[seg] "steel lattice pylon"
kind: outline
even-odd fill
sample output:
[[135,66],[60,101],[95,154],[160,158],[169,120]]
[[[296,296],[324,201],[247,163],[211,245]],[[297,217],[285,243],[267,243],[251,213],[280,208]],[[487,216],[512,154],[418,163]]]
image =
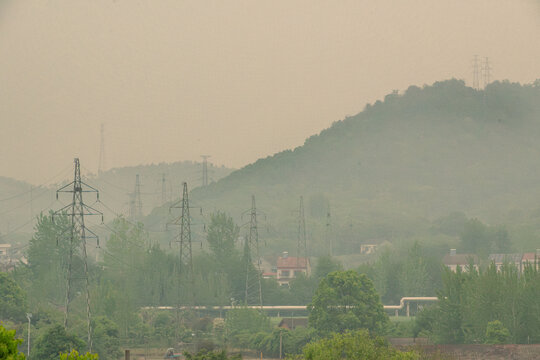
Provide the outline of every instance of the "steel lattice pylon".
[[300,196],[299,214],[298,223],[298,229],[297,252],[297,266],[300,266],[300,258],[305,258],[306,264],[307,267],[307,248],[306,233],[305,220],[303,200],[303,196]]
[[[103,222],[103,214],[99,211],[90,206],[86,205],[83,201],[83,192],[94,192],[99,200],[99,191],[81,180],[80,167],[79,158],[74,158],[74,181],[58,189],[56,193],[57,199],[59,193],[72,193],[72,203],[56,211],[53,215],[65,215],[69,216],[71,225],[69,231],[70,235],[69,239],[70,243],[69,249],[68,268],[68,272],[66,282],[66,289],[64,317],[64,327],[68,328],[68,321],[72,296],[71,292],[74,281],[82,278],[84,282],[86,302],[87,318],[88,348],[90,353],[92,350],[92,339],[91,316],[89,286],[87,253],[86,249],[87,239],[95,238],[99,247],[99,240],[96,234],[86,228],[84,220],[84,215],[101,215]],[[73,266],[73,259],[74,255],[79,249],[77,242],[81,240],[80,247],[83,264],[82,274],[77,277],[76,270]]]
[[181,216],[173,221],[172,225],[180,225],[180,231],[176,240],[179,244],[179,263],[178,268],[179,286],[179,290],[187,293],[185,299],[191,306],[194,300],[193,291],[193,274],[192,251],[191,226],[191,221],[187,183],[183,182],[183,190],[182,199],[178,202],[172,205],[169,209],[177,208],[181,208]]
[[254,194],[252,197],[252,205],[250,211],[249,233],[245,240],[244,247],[244,260],[246,268],[246,276],[244,300],[244,304],[247,306],[253,305],[262,307],[263,303],[262,296],[261,271],[260,262],[259,245],[257,221],[257,213]]

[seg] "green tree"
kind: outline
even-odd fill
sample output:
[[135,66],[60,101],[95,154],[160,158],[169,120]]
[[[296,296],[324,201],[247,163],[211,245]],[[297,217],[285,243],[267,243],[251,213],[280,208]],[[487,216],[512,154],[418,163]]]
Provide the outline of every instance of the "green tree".
[[364,274],[360,275],[354,271],[334,271],[321,280],[312,301],[308,306],[309,314],[309,323],[322,334],[327,334],[333,332],[342,332],[346,330],[351,330],[364,328],[374,333],[382,333],[389,320],[384,310],[379,297],[370,279]]
[[147,269],[142,266],[148,254],[148,235],[144,230],[143,224],[139,223],[133,225],[123,218],[118,216],[113,222],[112,226],[113,232],[107,242],[107,251],[104,256],[104,262],[107,270],[100,282],[106,292],[106,304],[97,304],[98,308],[103,310],[108,315],[119,325],[121,334],[125,337],[129,336],[129,328],[135,325],[138,321],[136,313],[138,306],[143,305],[148,292],[144,280],[148,273],[152,273],[155,269]]
[[[69,220],[67,216],[58,215],[53,218],[52,211],[48,215],[40,214],[35,228],[35,232],[29,244],[28,255],[28,262],[31,273],[32,284],[30,297],[33,301],[46,303],[50,302],[57,303],[62,303],[65,296],[65,274],[67,271],[66,265],[68,261],[70,245],[69,232]],[[80,257],[75,253],[72,260],[76,269],[82,267]],[[80,241],[76,238],[72,240],[74,248],[79,247]]]
[[340,360],[344,359],[353,360],[416,360],[420,358],[415,351],[401,352],[389,346],[383,338],[377,337],[372,338],[366,330],[358,330],[356,331],[347,331],[342,334],[332,334],[332,336],[307,344],[303,350],[305,360]]
[[402,286],[404,296],[427,296],[429,284],[429,277],[425,260],[422,253],[422,249],[419,243],[415,242],[409,250],[402,269],[398,277]]
[[24,320],[26,307],[26,298],[24,292],[16,282],[6,273],[0,272],[0,320],[8,320],[19,321]]
[[238,237],[239,232],[239,228],[231,217],[223,212],[217,212],[212,214],[208,230],[207,240],[211,251],[211,260],[212,264],[210,267],[207,258],[202,267],[207,271],[211,269],[212,273],[207,275],[208,279],[207,283],[212,283],[212,287],[215,299],[220,305],[228,305],[231,297],[237,300],[243,299],[245,291],[245,279],[247,266],[246,259],[242,255],[235,247],[235,242]]
[[57,360],[61,352],[62,353],[67,353],[74,349],[79,350],[84,347],[84,342],[76,336],[68,334],[62,326],[58,324],[50,327],[40,336],[38,338],[34,344],[31,354],[31,358],[43,360]]
[[102,360],[112,360],[117,359],[121,356],[119,334],[119,330],[117,325],[107,317],[102,316],[94,318],[93,322],[93,336],[94,350]]
[[235,252],[235,242],[238,237],[239,231],[239,227],[235,224],[233,219],[225,213],[219,211],[212,214],[210,219],[210,223],[208,227],[207,239],[210,249],[219,263],[225,263],[228,256]]
[[11,360],[24,360],[25,358],[24,354],[18,352],[17,346],[22,343],[22,339],[15,339],[16,330],[6,330],[0,322],[0,359]]

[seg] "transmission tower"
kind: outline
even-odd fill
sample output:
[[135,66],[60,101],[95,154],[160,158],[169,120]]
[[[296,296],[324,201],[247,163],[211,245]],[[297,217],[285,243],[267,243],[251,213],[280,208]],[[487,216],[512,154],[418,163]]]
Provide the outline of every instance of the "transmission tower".
[[134,191],[131,195],[130,204],[130,219],[133,220],[140,220],[142,217],[142,202],[140,188],[140,179],[139,174],[136,174],[135,186]]
[[161,183],[162,187],[161,192],[162,192],[161,196],[162,198],[162,205],[163,205],[167,202],[167,198],[166,181],[166,177],[164,172],[162,175]]
[[492,68],[491,68],[490,64],[489,59],[488,57],[485,57],[482,65],[482,69],[483,81],[484,88],[490,83],[491,73]]
[[191,225],[190,208],[189,203],[187,183],[183,181],[183,192],[182,199],[170,207],[170,209],[177,208],[181,208],[181,216],[173,221],[172,224],[180,226],[180,231],[176,240],[179,244],[179,251],[180,260],[178,269],[179,277],[179,288],[180,290],[188,293],[187,299],[191,304],[194,300],[193,291],[193,274],[192,251]]
[[208,155],[201,155],[202,159],[203,157],[202,170],[202,186],[204,187],[208,186],[208,163],[207,159],[212,156]]
[[299,214],[298,223],[298,229],[297,252],[297,266],[300,266],[300,258],[304,258],[306,262],[307,267],[307,250],[306,233],[305,220],[303,200],[303,196],[300,196]]
[[331,216],[330,207],[328,204],[328,207],[326,219],[326,232],[325,230],[326,236],[326,242],[328,245],[329,250],[328,252],[329,256],[333,256],[333,239],[331,229]]
[[[99,193],[97,189],[81,181],[79,158],[74,158],[74,181],[58,189],[56,193],[57,200],[59,193],[72,193],[72,203],[60,209],[53,214],[53,218],[58,215],[67,215],[70,219],[71,226],[70,227],[68,269],[66,287],[64,318],[64,327],[68,328],[68,320],[71,309],[70,306],[72,298],[72,289],[75,280],[84,280],[86,302],[88,347],[89,351],[92,352],[92,339],[91,316],[87,254],[86,245],[89,238],[95,239],[99,247],[99,240],[96,234],[86,228],[84,220],[84,215],[101,215],[103,222],[103,214],[99,211],[88,205],[83,202],[83,192],[95,192],[97,200],[99,200]],[[80,247],[83,264],[82,274],[75,269],[73,259]]]
[[[191,225],[190,208],[189,203],[187,183],[183,181],[183,191],[182,198],[177,202],[170,206],[169,211],[173,209],[181,209],[181,215],[170,223],[172,225],[180,225],[180,231],[175,240],[179,245],[179,260],[177,265],[175,262],[175,269],[177,285],[177,297],[176,316],[177,328],[181,326],[183,319],[180,315],[180,311],[182,304],[187,310],[195,303],[194,284],[192,253]],[[175,336],[178,341],[179,335],[175,330]]]
[[473,86],[472,86],[475,90],[479,90],[480,88],[480,62],[478,56],[479,55],[474,55],[473,62],[472,60],[473,72]]
[[99,175],[104,171],[106,167],[105,160],[105,148],[104,127],[104,123],[102,123],[100,129],[100,137],[101,135],[100,144],[100,151],[98,169],[98,175]]
[[249,211],[250,215],[249,229],[249,233],[245,240],[244,249],[244,259],[246,267],[245,296],[244,301],[246,306],[253,305],[260,306],[262,311],[262,296],[261,273],[258,235],[257,218],[257,213],[254,194],[252,196],[252,205]]

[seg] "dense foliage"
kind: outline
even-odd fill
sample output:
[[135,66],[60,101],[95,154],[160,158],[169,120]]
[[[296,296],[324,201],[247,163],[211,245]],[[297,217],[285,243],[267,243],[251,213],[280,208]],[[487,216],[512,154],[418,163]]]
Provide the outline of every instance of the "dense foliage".
[[33,346],[31,354],[31,358],[43,360],[57,360],[61,353],[68,353],[72,350],[82,350],[85,346],[84,342],[79,338],[77,336],[68,334],[62,325],[53,325],[47,329],[42,335],[38,337]]
[[437,342],[442,343],[536,343],[540,342],[540,309],[537,302],[540,297],[540,272],[532,266],[527,266],[521,275],[514,266],[509,264],[505,265],[498,271],[496,266],[492,263],[486,270],[467,272],[457,271],[456,273],[446,270],[443,274],[443,286],[439,293],[439,301],[437,306],[425,309],[417,316],[417,333],[421,331],[430,336]]
[[23,320],[25,316],[26,300],[25,294],[21,288],[9,275],[10,274],[0,272],[0,320],[10,320],[19,321]]

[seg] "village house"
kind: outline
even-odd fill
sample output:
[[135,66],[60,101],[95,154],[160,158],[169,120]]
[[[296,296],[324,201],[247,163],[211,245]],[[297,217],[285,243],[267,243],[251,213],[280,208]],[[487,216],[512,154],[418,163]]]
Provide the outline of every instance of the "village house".
[[488,258],[489,263],[494,263],[499,272],[504,264],[512,264],[517,268],[518,272],[522,272],[522,254],[490,254]]
[[361,254],[370,255],[375,253],[377,249],[378,245],[376,244],[361,244],[360,247],[360,252]]
[[300,257],[292,257],[288,256],[288,252],[283,252],[282,256],[277,258],[277,279],[278,283],[282,286],[288,286],[291,280],[297,277],[301,274],[308,276],[310,275],[311,271],[310,263],[308,258]]
[[537,249],[536,252],[526,253],[523,254],[521,261],[521,267],[522,271],[524,270],[528,263],[529,264],[533,266],[536,265],[536,269],[540,269],[540,249]]
[[279,324],[278,325],[279,328],[282,328],[290,330],[294,330],[298,327],[308,327],[309,322],[307,317],[300,317],[296,318],[292,317],[288,318],[287,316],[287,318],[283,318]]
[[6,257],[6,259],[9,255],[9,249],[11,248],[11,244],[0,244],[0,258]]
[[471,264],[477,272],[479,268],[479,260],[477,256],[473,254],[457,254],[455,249],[450,249],[450,253],[446,254],[443,258],[443,264],[451,270],[456,273],[458,266],[462,272],[469,272]]

